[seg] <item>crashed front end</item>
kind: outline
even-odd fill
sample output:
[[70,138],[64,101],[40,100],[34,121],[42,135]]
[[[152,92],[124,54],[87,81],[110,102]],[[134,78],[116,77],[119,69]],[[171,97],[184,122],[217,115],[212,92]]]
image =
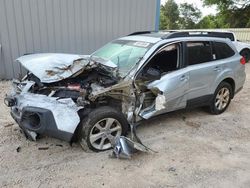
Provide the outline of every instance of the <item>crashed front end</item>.
[[28,138],[32,140],[36,140],[38,135],[46,135],[65,140],[70,141],[75,130],[80,121],[78,114],[78,110],[82,107],[78,107],[71,98],[65,98],[61,99],[57,97],[49,97],[45,95],[31,93],[27,92],[34,86],[35,82],[29,81],[31,82],[21,83],[24,87],[22,93],[15,93],[5,98],[5,102],[11,109],[11,115],[18,124]]
[[[105,71],[105,69],[111,69],[113,67],[101,65],[96,62],[90,61],[87,56],[83,56],[62,54],[38,54],[33,55],[24,56],[16,60],[25,68],[29,71],[25,77],[21,80],[13,80],[13,86],[11,94],[7,96],[4,101],[7,106],[11,108],[11,115],[23,131],[28,139],[35,140],[41,135],[46,135],[67,141],[71,141],[80,122],[80,111],[84,110],[95,104],[94,100],[97,99],[93,93],[100,93],[101,90],[117,83],[117,79],[108,74],[112,71]],[[88,98],[92,97],[92,101]]]

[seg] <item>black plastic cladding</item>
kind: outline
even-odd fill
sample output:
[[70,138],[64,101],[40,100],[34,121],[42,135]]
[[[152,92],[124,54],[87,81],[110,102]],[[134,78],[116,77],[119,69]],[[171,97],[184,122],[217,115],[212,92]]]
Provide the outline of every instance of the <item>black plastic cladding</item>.
[[[17,121],[19,125],[23,128],[33,131],[37,133],[50,136],[67,141],[71,141],[71,139],[73,135],[74,134],[66,132],[58,129],[52,112],[49,110],[41,108],[28,106],[23,108],[23,114],[28,113],[34,113],[38,115],[40,119],[40,126],[34,128],[30,126],[27,122],[25,124],[22,117],[20,121]],[[15,115],[15,113],[12,114]]]

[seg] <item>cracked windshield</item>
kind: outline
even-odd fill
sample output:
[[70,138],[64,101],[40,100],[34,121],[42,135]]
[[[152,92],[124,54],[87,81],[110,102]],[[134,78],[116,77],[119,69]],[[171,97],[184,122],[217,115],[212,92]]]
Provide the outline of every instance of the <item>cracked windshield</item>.
[[119,75],[122,77],[126,76],[131,69],[135,66],[144,55],[146,52],[151,46],[151,44],[147,42],[134,41],[128,40],[116,40],[106,45],[92,54],[92,57],[98,57],[103,59],[106,61],[110,61],[116,65],[118,69]]

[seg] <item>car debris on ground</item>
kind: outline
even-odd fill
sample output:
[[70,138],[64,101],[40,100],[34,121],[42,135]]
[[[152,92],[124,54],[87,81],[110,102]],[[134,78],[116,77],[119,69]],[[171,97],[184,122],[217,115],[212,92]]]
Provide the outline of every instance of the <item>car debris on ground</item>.
[[150,152],[157,153],[157,152],[149,148],[143,144],[137,135],[135,125],[132,125],[130,126],[131,130],[131,138],[126,137],[124,136],[120,136],[116,137],[114,141],[111,142],[112,144],[113,149],[111,154],[109,155],[111,158],[126,159],[131,159],[133,154],[137,153],[138,152],[143,152],[148,153]]

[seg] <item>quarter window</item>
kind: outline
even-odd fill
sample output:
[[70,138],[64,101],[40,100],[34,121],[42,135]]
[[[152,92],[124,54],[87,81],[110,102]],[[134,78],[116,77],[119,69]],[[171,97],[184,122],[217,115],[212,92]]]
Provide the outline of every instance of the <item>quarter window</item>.
[[232,50],[233,49],[226,44],[227,43],[217,42],[213,42],[213,56],[214,56],[216,60],[227,58],[232,56],[236,53]]
[[203,63],[208,62],[213,60],[211,47],[210,42],[187,42],[187,53],[188,59],[187,57],[188,63],[189,65],[193,65]]

